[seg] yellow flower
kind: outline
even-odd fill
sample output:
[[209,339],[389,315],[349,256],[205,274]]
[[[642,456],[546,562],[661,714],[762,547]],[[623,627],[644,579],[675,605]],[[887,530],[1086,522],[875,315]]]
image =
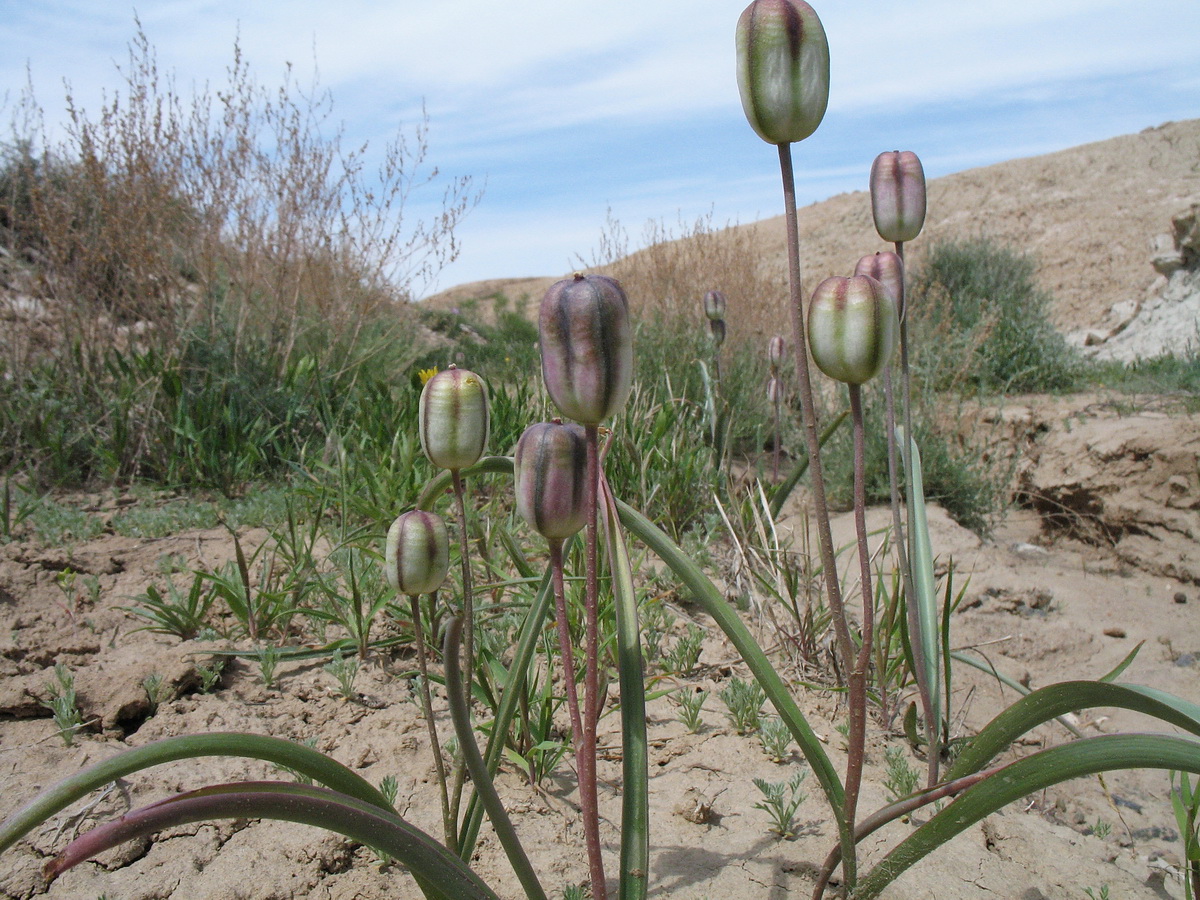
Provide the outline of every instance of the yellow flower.
[[423,386],[438,373],[437,367],[431,367],[431,368],[419,370],[418,375],[422,386]]

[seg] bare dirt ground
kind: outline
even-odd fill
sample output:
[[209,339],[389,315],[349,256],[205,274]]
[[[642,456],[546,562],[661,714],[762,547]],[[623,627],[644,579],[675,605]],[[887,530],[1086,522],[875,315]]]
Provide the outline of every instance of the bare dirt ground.
[[[995,452],[1015,453],[1018,506],[988,542],[934,514],[934,551],[968,589],[953,624],[956,645],[979,648],[1002,674],[1031,685],[1103,675],[1142,642],[1140,655],[1124,677],[1200,702],[1200,418],[1158,398],[1014,397],[1004,407],[978,411],[977,433],[991,435]],[[58,779],[119,750],[171,735],[207,731],[250,731],[309,741],[377,784],[388,774],[398,777],[398,811],[432,834],[439,830],[433,768],[424,724],[401,676],[415,665],[408,651],[373,659],[359,678],[357,699],[345,700],[318,663],[282,664],[277,687],[264,689],[254,666],[236,661],[212,693],[200,693],[197,666],[209,662],[211,646],[148,634],[122,607],[160,577],[159,560],[175,554],[190,567],[217,568],[234,552],[226,531],[213,529],[146,542],[107,534],[88,542],[48,547],[24,538],[0,545],[0,818]],[[69,836],[144,803],[209,782],[280,776],[263,763],[208,758],[138,774],[60,816],[0,858],[0,897],[149,900],[420,897],[410,878],[360,846],[301,825],[252,821],[191,825],[110,853],[45,886],[39,868]],[[931,230],[961,228],[956,216],[993,233],[1020,235],[1041,255],[1043,280],[1061,300],[1055,320],[1076,327],[1098,323],[1116,301],[1145,292],[1152,279],[1146,245],[1197,186],[1196,167],[1162,163],[1164,148],[1199,145],[1195,121],[1116,140],[1111,158],[1095,146],[940,179],[931,185]],[[899,900],[986,898],[1077,900],[1107,884],[1112,898],[1182,898],[1180,842],[1164,772],[1129,772],[1073,782],[1033,796],[976,826],[907,873],[885,896]],[[836,834],[814,783],[800,812],[801,834],[788,842],[771,835],[751,779],[785,780],[800,762],[771,763],[755,738],[735,735],[714,695],[704,709],[704,729],[689,735],[664,698],[650,702],[652,896],[686,899],[804,897]],[[552,895],[584,879],[586,870],[570,765],[537,790],[508,770],[499,782],[526,848]],[[961,733],[979,727],[1016,696],[987,675],[960,667],[953,702]],[[65,748],[41,702],[55,661],[73,668],[87,729]],[[617,858],[620,770],[616,717],[604,719],[601,801],[611,871]],[[846,195],[804,211],[812,241],[829,220],[848,233],[871,228],[862,195]],[[711,628],[691,685],[715,692],[733,674],[744,674],[731,647]],[[838,695],[797,687],[798,702],[843,767]],[[496,840],[486,826],[473,866],[507,898],[519,894]],[[883,805],[884,747],[905,740],[875,727],[862,808]],[[1088,709],[1076,717],[1085,735],[1149,727],[1132,714]],[[98,579],[99,595],[67,607],[55,577],[67,567]],[[877,858],[913,827],[898,822],[864,842],[867,859]],[[1014,751],[1022,754],[1069,737],[1057,724],[1040,728]],[[140,682],[151,673],[163,675],[168,693],[152,715]],[[861,251],[833,249],[818,267],[845,268]],[[797,503],[780,522],[784,533],[803,528],[803,508]],[[117,503],[110,494],[79,500],[107,509]],[[699,612],[682,603],[675,613],[707,625]],[[1103,209],[1086,206],[1079,193],[1108,198]],[[1064,165],[1086,186],[1067,189]],[[755,621],[767,646],[775,643],[768,625]],[[768,239],[775,223],[753,225]]]

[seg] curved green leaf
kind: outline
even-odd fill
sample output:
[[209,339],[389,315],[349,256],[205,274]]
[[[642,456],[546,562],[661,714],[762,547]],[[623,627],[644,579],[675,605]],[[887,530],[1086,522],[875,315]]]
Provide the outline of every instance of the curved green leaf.
[[301,823],[332,831],[382,851],[407,866],[426,890],[448,900],[498,900],[497,895],[455,855],[393,812],[326,788],[273,782],[248,782],[212,786],[151,804],[80,836],[44,869],[50,880],[82,861],[129,840],[186,823],[223,818],[267,818]]
[[855,900],[871,900],[910,866],[972,825],[1016,800],[1043,789],[1075,778],[1118,769],[1155,768],[1200,773],[1200,742],[1191,737],[1155,734],[1107,735],[1078,741],[1044,750],[1012,763],[971,787],[892,850],[858,885],[854,894]]
[[[941,666],[939,638],[939,616],[931,545],[926,511],[921,458],[915,439],[902,434],[900,443],[906,470],[906,501],[908,508],[908,558],[917,608],[917,620],[920,632],[917,638],[921,648],[921,658],[930,707],[925,712],[932,725],[929,733],[934,740],[938,740],[942,729],[941,688]],[[935,755],[939,752],[936,747],[932,751]]]
[[[442,470],[429,480],[421,491],[414,507],[421,510],[431,510],[435,500],[452,486],[452,473],[448,470]],[[482,474],[513,474],[513,463],[511,457],[497,456],[483,457],[477,464],[459,470],[460,477],[466,478]]]
[[367,781],[336,761],[308,747],[281,739],[245,733],[212,733],[169,738],[120,753],[58,783],[37,796],[0,825],[0,853],[5,850],[36,826],[92,791],[120,777],[160,764],[177,760],[207,756],[230,756],[262,759],[292,769],[341,793],[388,811],[393,809],[380,792]]
[[1033,691],[1010,706],[989,722],[963,750],[944,778],[949,781],[969,775],[982,769],[1019,736],[1052,719],[1075,710],[1098,707],[1119,707],[1152,716],[1200,736],[1200,706],[1160,691],[1136,685],[1113,684],[1099,681],[1071,681],[1053,684]]

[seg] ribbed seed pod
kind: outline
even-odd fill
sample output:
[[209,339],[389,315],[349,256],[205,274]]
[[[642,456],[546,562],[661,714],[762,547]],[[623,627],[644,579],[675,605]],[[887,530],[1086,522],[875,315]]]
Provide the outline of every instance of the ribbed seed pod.
[[741,15],[736,28],[737,81],[745,115],[754,131],[768,143],[782,144],[800,141],[812,134],[821,122],[827,107],[829,90],[829,47],[823,27],[814,9],[802,0],[754,0]]
[[923,168],[917,155],[911,151],[888,151],[878,155],[871,166],[870,189],[874,221],[877,231],[884,240],[892,242],[906,242],[915,239],[922,230],[926,214],[926,188]]
[[552,400],[563,415],[586,425],[595,425],[618,412],[627,400],[632,385],[633,363],[632,336],[627,299],[617,280],[601,275],[576,274],[573,278],[560,281],[550,287],[540,305],[539,332],[544,381]]
[[722,291],[716,290],[707,291],[703,299],[705,314],[709,320],[724,319],[727,306],[727,300],[726,296]]
[[530,425],[518,440],[514,456],[516,502],[518,511],[534,530],[550,541],[562,541],[581,530],[586,523],[585,491],[586,481],[586,439],[582,426],[555,421]]
[[422,449],[433,464],[444,469],[457,470],[472,465],[480,459],[485,451],[489,435],[489,413],[486,384],[478,374],[452,365],[447,369],[437,373],[424,385],[419,402],[419,432]]
[[900,319],[904,320],[905,310],[904,269],[903,259],[893,251],[884,251],[860,258],[855,269],[854,275],[867,275],[882,283],[896,305]]
[[781,380],[773,375],[769,378],[767,388],[767,396],[768,400],[772,405],[781,403],[783,399],[783,389]]
[[780,335],[775,335],[770,339],[768,347],[768,356],[770,365],[774,367],[778,367],[782,364],[786,351],[786,343],[784,337]]
[[430,593],[438,589],[445,580],[449,566],[449,545],[447,528],[442,518],[434,513],[421,510],[413,510],[396,517],[387,534],[385,549],[385,572],[388,583],[394,590],[407,595]]
[[899,326],[896,305],[883,284],[868,276],[856,275],[849,278],[832,276],[819,284],[810,303],[808,321],[810,349],[814,363],[829,377],[850,384],[862,384],[879,374],[888,363],[895,348]]
[[726,322],[722,319],[714,319],[709,322],[711,337],[716,347],[721,347],[726,339],[727,333],[727,327]]

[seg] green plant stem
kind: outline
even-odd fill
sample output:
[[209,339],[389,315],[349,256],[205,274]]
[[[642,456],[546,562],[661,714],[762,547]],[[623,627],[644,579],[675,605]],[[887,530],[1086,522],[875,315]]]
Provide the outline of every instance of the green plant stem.
[[590,871],[594,871],[597,864],[603,869],[599,831],[599,813],[597,808],[595,757],[588,753],[587,734],[580,709],[575,676],[574,656],[570,632],[563,578],[563,564],[562,541],[550,541],[550,559],[555,601],[556,622],[563,673],[564,686],[572,729],[572,742],[576,758],[581,812]]
[[[800,393],[802,422],[806,438],[811,474],[811,484],[816,515],[819,549],[840,659],[845,673],[853,670],[855,653],[839,585],[820,456],[820,441],[809,368],[799,252],[799,237],[791,147],[787,143],[778,145],[785,204],[793,344],[796,350],[796,371]],[[854,865],[849,854],[846,861],[848,883],[853,884]]]
[[598,608],[599,604],[597,515],[599,487],[599,452],[598,425],[585,425],[586,461],[585,513],[586,517],[585,546],[586,573],[585,582],[585,667],[582,753],[578,758],[581,807],[592,810],[595,817],[593,823],[585,823],[585,835],[590,827],[595,830],[594,840],[588,836],[588,854],[593,900],[607,900],[607,889],[599,840],[598,801],[596,778],[597,729],[599,714],[599,635]]
[[523,849],[510,819],[498,794],[476,742],[470,719],[470,698],[466,691],[459,660],[461,635],[463,631],[463,620],[456,616],[448,624],[444,641],[444,663],[447,693],[454,725],[465,764],[470,772],[476,793],[480,797],[498,838],[529,900],[547,900],[546,895]]
[[[447,847],[454,853],[458,852],[458,837],[455,818],[451,814],[449,799],[447,777],[434,717],[431,692],[429,687],[427,653],[419,606],[419,594],[409,595],[420,678],[420,697],[429,735],[440,792],[444,836]],[[436,605],[436,593],[431,593],[431,603]]]
[[[467,696],[471,696],[475,666],[474,647],[474,612],[471,568],[466,518],[463,481],[459,470],[451,470],[451,477],[454,490],[456,515],[459,533],[463,596],[462,601],[462,614],[465,624],[463,641],[466,660],[466,675],[465,679]],[[455,768],[451,805],[452,820],[457,824],[466,774],[465,764],[460,761]]]
[[865,755],[866,707],[866,680],[873,640],[874,624],[874,603],[865,518],[865,447],[861,385],[849,384],[849,391],[853,434],[854,502],[854,517],[860,572],[862,603],[861,644],[849,677],[849,691],[848,698],[850,722],[847,769],[845,784],[845,816],[850,829],[854,826]]

